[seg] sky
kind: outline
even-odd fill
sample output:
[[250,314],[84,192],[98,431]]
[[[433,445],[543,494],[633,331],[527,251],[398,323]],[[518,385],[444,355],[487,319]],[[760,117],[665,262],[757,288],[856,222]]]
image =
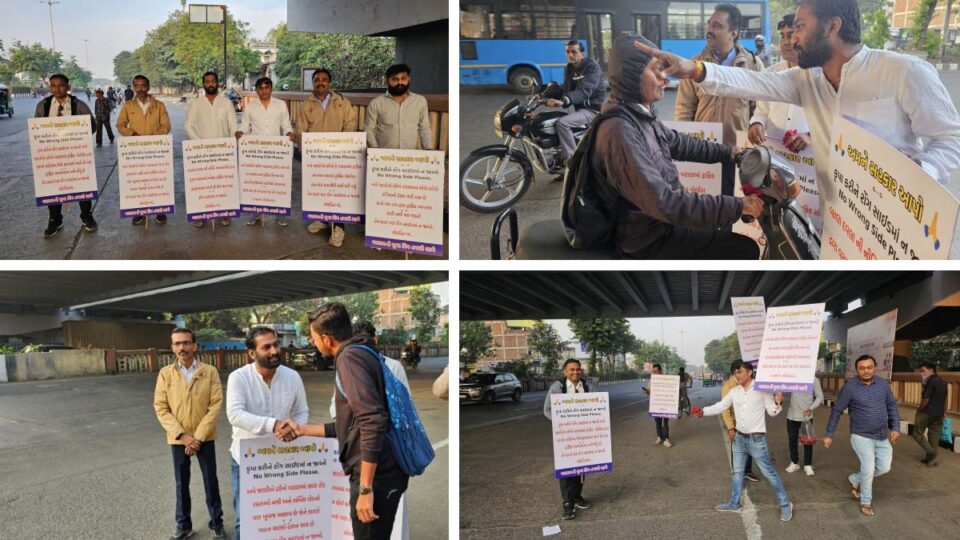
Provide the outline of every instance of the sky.
[[[145,34],[165,21],[171,12],[181,8],[181,0],[126,0],[122,2],[110,2],[102,0],[62,0],[53,6],[53,19],[57,50],[61,52],[65,61],[73,54],[81,66],[88,67],[84,39],[89,39],[89,68],[96,78],[113,79],[113,58],[123,50],[134,50],[142,44]],[[0,26],[0,37],[6,49],[17,39],[25,43],[40,42],[44,47],[52,48],[49,8],[45,0],[5,0],[0,4],[3,8],[3,22]],[[286,0],[234,1],[227,2],[207,0],[189,3],[226,4],[230,13],[240,20],[250,24],[253,39],[263,39],[271,28],[286,20]]]
[[[708,342],[727,336],[735,331],[734,317],[730,316],[713,316],[711,317],[681,317],[628,319],[631,330],[637,338],[646,341],[660,341],[674,347],[686,360],[688,365],[704,365],[704,348]],[[575,341],[567,320],[547,320],[560,334],[564,340]]]

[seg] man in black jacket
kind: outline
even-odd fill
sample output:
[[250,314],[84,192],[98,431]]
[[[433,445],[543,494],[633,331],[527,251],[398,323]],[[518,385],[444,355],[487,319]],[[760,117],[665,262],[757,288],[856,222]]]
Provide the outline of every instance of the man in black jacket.
[[915,427],[913,437],[925,452],[925,457],[920,461],[928,466],[936,466],[939,443],[945,416],[945,405],[947,397],[947,382],[937,374],[937,366],[930,362],[923,362],[920,367],[920,373],[922,380],[922,386],[921,403],[917,410],[915,420]]
[[400,500],[408,485],[409,477],[399,466],[384,436],[391,426],[382,365],[378,357],[361,347],[350,347],[355,344],[374,348],[374,344],[366,334],[354,335],[349,315],[344,305],[339,303],[329,303],[321,306],[310,317],[310,331],[313,342],[322,355],[335,356],[335,364],[339,385],[335,392],[336,420],[323,425],[291,425],[298,436],[307,435],[338,438],[340,453],[339,459],[351,486],[351,514],[354,538],[358,540],[389,540]]
[[564,160],[569,160],[576,148],[576,142],[572,133],[572,127],[587,125],[597,115],[606,96],[601,68],[597,62],[585,55],[583,44],[577,40],[570,40],[564,48],[568,62],[564,70],[563,93],[562,99],[547,99],[546,104],[552,107],[574,107],[574,111],[557,121],[556,125]]
[[[57,73],[50,76],[49,81],[51,95],[37,103],[35,118],[42,118],[64,116],[78,116],[89,115],[91,119],[91,133],[95,132],[97,123],[96,119],[86,103],[69,94],[70,87],[69,80],[65,75]],[[62,228],[62,204],[48,205],[49,217],[48,226],[43,233],[45,237],[51,237],[57,234]],[[97,230],[98,226],[92,214],[92,201],[79,201],[80,215],[84,231],[93,232]]]

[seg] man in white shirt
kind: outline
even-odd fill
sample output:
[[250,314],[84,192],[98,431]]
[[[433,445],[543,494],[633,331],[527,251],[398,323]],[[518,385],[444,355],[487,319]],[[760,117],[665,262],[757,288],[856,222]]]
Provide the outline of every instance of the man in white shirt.
[[[202,77],[204,95],[195,99],[188,110],[184,127],[190,140],[226,138],[238,132],[236,115],[232,102],[226,97],[219,94],[219,82],[217,73],[208,70]],[[194,226],[199,228],[204,226],[205,221],[199,220],[194,222]],[[230,219],[222,219],[219,224],[226,226],[230,225]]]
[[246,338],[246,346],[250,363],[233,371],[228,378],[226,410],[228,420],[232,427],[231,466],[236,538],[240,538],[239,498],[240,494],[239,467],[241,439],[265,437],[276,433],[285,440],[291,440],[297,436],[285,421],[292,420],[297,423],[306,423],[308,419],[308,407],[303,382],[297,372],[281,364],[281,348],[276,333],[269,327],[256,327],[251,329]]
[[[270,136],[286,135],[291,141],[295,141],[296,137],[291,122],[287,106],[284,101],[272,98],[272,80],[267,77],[262,77],[255,82],[255,90],[259,99],[251,102],[245,107],[236,136],[238,140],[247,133]],[[252,226],[262,222],[262,214],[257,214],[245,224]],[[283,216],[277,216],[275,220],[278,226],[287,226],[288,222]]]
[[[405,369],[401,363],[395,359],[383,355],[386,364],[391,373],[406,387],[412,397],[412,394]],[[374,346],[378,346],[378,340],[375,326],[369,321],[364,320],[353,324],[353,332],[354,336],[364,334],[373,342]],[[331,396],[330,414],[331,418],[336,418],[336,409],[335,405],[336,391]]]
[[931,64],[917,58],[888,51],[871,50],[861,43],[860,31],[861,17],[855,0],[800,0],[795,16],[794,28],[796,35],[799,67],[781,72],[752,72],[696,62],[637,43],[636,47],[660,59],[668,76],[695,80],[705,92],[719,96],[735,96],[747,99],[785,102],[803,107],[811,132],[816,165],[821,207],[825,209],[832,127],[837,116],[844,115],[910,157],[941,184],[946,184],[952,171],[960,168],[960,116]]
[[[552,412],[551,395],[559,393],[584,393],[590,391],[586,381],[581,380],[582,368],[580,362],[573,358],[564,361],[563,370],[564,378],[553,383],[548,391],[544,404],[544,414],[547,419],[552,421]],[[583,487],[586,477],[582,475],[577,477],[560,478],[559,481],[563,505],[562,519],[567,520],[575,519],[577,509],[588,509],[592,506],[582,496]]]
[[767,443],[764,412],[776,417],[781,411],[782,393],[773,394],[753,390],[753,365],[738,359],[735,363],[734,375],[739,385],[730,390],[720,402],[703,409],[696,408],[692,411],[697,417],[718,415],[732,406],[736,419],[736,437],[733,444],[734,467],[731,497],[729,501],[714,507],[719,512],[732,512],[739,513],[741,509],[740,501],[744,480],[744,469],[748,453],[770,483],[776,494],[781,511],[780,521],[788,521],[792,518],[793,506],[775,469],[771,462]]

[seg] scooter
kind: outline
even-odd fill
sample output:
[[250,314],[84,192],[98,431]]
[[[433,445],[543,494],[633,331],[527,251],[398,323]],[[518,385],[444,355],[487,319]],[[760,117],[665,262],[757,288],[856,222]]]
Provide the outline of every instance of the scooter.
[[[740,181],[745,195],[755,194],[763,199],[765,204],[759,222],[766,241],[761,257],[766,260],[778,258],[809,260],[819,259],[821,240],[816,228],[796,202],[791,193],[796,182],[795,173],[788,162],[764,146],[758,146],[738,153],[735,160],[740,172]],[[519,234],[519,219],[515,210],[511,208],[501,213],[494,222],[491,233],[490,244],[491,259],[500,261],[503,257],[512,259],[561,260],[593,260],[614,258],[610,248],[577,249],[570,247],[565,238],[562,221],[558,219],[536,222],[526,230],[521,238]],[[503,254],[501,236],[504,225],[508,226],[507,249]],[[753,219],[745,215],[742,220],[749,223]]]
[[[555,81],[549,83],[540,93],[532,94],[523,105],[516,99],[512,99],[501,107],[495,114],[493,123],[496,136],[505,139],[505,144],[490,145],[473,150],[460,166],[460,199],[462,204],[471,210],[482,213],[494,213],[509,207],[523,196],[534,180],[534,169],[556,176],[563,172],[565,165],[557,133],[556,122],[568,113],[557,110],[537,112],[538,108],[549,99],[560,99],[563,91]],[[589,125],[573,127],[574,139],[579,142]]]

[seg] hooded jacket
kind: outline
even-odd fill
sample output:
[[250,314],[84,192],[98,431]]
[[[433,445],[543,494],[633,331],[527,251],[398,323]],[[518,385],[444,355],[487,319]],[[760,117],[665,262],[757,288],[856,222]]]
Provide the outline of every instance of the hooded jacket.
[[607,207],[618,209],[615,239],[618,251],[642,256],[645,251],[655,247],[662,237],[675,227],[714,229],[732,224],[741,216],[743,208],[742,201],[734,197],[689,193],[683,187],[673,160],[709,163],[716,163],[730,159],[731,150],[729,146],[691,138],[666,127],[656,118],[654,110],[639,105],[644,101],[639,78],[652,58],[632,46],[635,40],[648,41],[634,33],[623,33],[615,42],[609,61],[610,96],[603,105],[602,113],[618,106],[632,116],[633,121],[619,118],[611,118],[602,122],[597,130],[591,164],[593,177],[604,180],[597,183],[597,190]]

